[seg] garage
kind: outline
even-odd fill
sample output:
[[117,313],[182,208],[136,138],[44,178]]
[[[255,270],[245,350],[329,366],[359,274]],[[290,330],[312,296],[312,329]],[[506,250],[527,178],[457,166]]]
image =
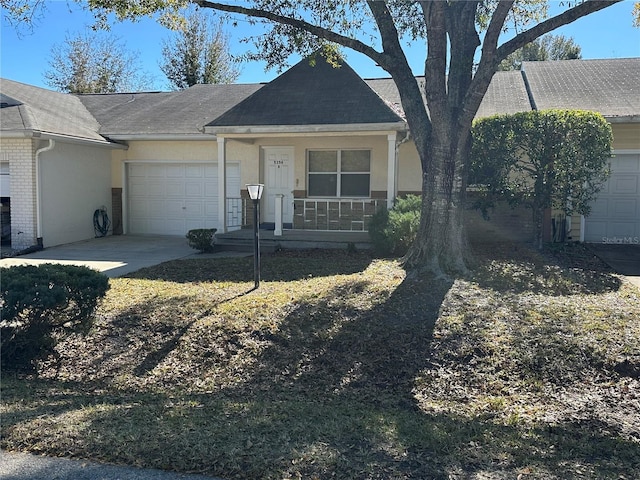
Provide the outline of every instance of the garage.
[[592,206],[591,214],[585,218],[584,235],[584,241],[594,243],[618,243],[635,244],[640,243],[640,153],[616,153],[611,160],[611,166],[612,174],[599,194],[597,199]]
[[[218,167],[216,163],[130,163],[127,168],[128,230],[131,234],[177,235],[184,236],[188,230],[199,228],[218,228]],[[240,197],[240,173],[239,164],[227,164],[227,197]]]

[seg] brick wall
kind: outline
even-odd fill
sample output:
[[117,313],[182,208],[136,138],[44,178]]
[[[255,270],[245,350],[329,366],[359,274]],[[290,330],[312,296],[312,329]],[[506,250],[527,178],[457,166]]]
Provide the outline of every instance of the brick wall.
[[12,231],[11,242],[14,249],[25,248],[37,244],[35,176],[35,158],[33,145],[31,139],[1,139],[0,148],[3,162],[8,160],[11,186],[11,223]]

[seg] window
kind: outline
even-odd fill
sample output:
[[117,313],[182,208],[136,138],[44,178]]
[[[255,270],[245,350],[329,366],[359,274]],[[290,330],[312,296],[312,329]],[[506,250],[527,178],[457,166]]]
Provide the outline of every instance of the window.
[[308,194],[312,197],[370,197],[370,150],[314,150],[308,152]]

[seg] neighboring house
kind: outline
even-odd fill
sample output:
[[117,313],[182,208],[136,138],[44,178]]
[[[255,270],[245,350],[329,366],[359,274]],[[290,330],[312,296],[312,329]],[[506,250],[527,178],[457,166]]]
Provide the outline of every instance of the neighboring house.
[[[321,61],[312,67],[304,60],[268,84],[232,85],[198,85],[183,91],[73,96],[5,80],[1,80],[0,140],[3,208],[10,204],[12,246],[19,249],[39,243],[48,246],[93,238],[93,211],[106,205],[115,234],[183,235],[191,228],[217,228],[219,232],[241,227],[248,219],[245,183],[265,183],[261,207],[263,222],[273,224],[281,217],[283,229],[316,230],[366,231],[371,215],[383,205],[391,206],[396,195],[421,192],[421,171],[417,153],[406,124],[396,88],[390,79],[363,80],[346,64],[337,69]],[[612,177],[589,218],[573,222],[572,238],[590,241],[640,237],[640,59],[526,62],[522,72],[497,72],[477,116],[547,108],[575,108],[599,110],[612,124],[615,139]],[[531,221],[505,211],[488,225],[471,217],[471,226],[501,235],[501,230],[527,231],[517,223]]]

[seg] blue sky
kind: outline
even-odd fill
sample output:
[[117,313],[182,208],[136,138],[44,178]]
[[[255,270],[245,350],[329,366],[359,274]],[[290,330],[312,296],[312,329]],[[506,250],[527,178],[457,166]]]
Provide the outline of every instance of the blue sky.
[[[3,19],[1,26],[0,76],[25,83],[45,87],[44,72],[49,68],[48,61],[51,55],[51,47],[55,44],[63,44],[66,34],[73,35],[81,32],[92,23],[92,16],[75,3],[63,1],[48,1],[46,16],[38,22],[32,33],[23,29],[19,33]],[[640,57],[640,29],[632,26],[633,1],[628,0],[586,17],[553,32],[573,38],[582,48],[582,54],[584,59]],[[167,90],[168,84],[158,65],[161,55],[162,40],[169,36],[170,32],[149,18],[135,23],[127,22],[113,24],[112,32],[126,44],[127,49],[138,52],[141,62],[141,68],[154,80],[153,89]],[[367,57],[347,51],[347,61],[364,78],[387,76],[385,72],[378,68]],[[276,70],[265,72],[263,63],[243,64],[241,76],[238,81],[242,83],[262,82],[272,80],[277,74]],[[248,45],[239,43],[239,39],[251,28],[246,22],[241,22],[237,28],[229,28],[232,53],[239,54],[247,50]],[[416,74],[421,74],[424,60],[423,48],[416,44],[409,51],[409,58]],[[560,8],[560,2],[550,2],[551,8],[556,10]]]

